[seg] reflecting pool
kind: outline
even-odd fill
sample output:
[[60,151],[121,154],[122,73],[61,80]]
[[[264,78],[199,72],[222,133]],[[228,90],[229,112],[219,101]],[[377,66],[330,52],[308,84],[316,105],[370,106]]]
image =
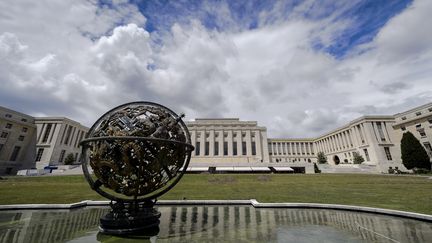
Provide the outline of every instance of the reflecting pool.
[[136,238],[122,238],[99,234],[98,229],[100,217],[107,213],[109,209],[90,207],[73,210],[40,210],[0,211],[0,242],[166,242],[301,242],[414,242],[431,242],[432,236],[432,223],[384,215],[335,210],[311,209],[258,208],[249,206],[160,206],[156,208],[162,213],[159,234],[148,239]]

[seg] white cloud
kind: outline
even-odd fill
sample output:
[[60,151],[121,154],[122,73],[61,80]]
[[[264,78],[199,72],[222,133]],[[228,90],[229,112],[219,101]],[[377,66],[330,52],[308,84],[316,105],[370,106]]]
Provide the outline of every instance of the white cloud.
[[[258,120],[260,125],[268,127],[270,137],[300,137],[317,136],[365,113],[391,114],[428,101],[432,98],[431,70],[432,54],[432,36],[424,24],[432,8],[430,1],[417,1],[410,7],[387,23],[372,42],[360,47],[341,60],[321,51],[314,50],[311,45],[318,40],[327,46],[332,44],[342,32],[351,25],[351,21],[334,21],[339,12],[317,21],[303,19],[300,14],[306,10],[318,16],[322,14],[313,0],[298,6],[289,17],[277,13],[285,8],[280,6],[262,13],[258,29],[244,31],[242,22],[225,33],[207,29],[197,20],[174,24],[167,33],[149,33],[142,27],[146,20],[134,6],[125,1],[115,1],[110,9],[89,1],[42,2],[32,2],[33,7],[24,12],[22,7],[31,3],[0,3],[0,52],[0,101],[2,105],[33,114],[64,115],[90,125],[104,112],[114,106],[128,101],[145,100],[159,102],[179,112],[185,112],[189,119],[197,117],[239,117],[244,120]],[[226,25],[235,25],[227,7],[223,4],[216,8],[208,2],[206,9],[217,9],[217,17],[227,17]],[[346,9],[356,3],[342,4],[339,9]],[[152,34],[164,42],[155,43]]]

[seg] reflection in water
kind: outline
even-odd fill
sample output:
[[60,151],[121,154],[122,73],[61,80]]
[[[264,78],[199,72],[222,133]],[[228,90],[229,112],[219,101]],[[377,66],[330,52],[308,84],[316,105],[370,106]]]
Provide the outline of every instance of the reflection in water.
[[[426,242],[432,238],[432,223],[380,215],[333,210],[309,209],[256,209],[250,206],[212,206],[208,207],[196,206],[178,207],[158,207],[158,211],[162,212],[159,236],[144,240],[147,242],[164,242],[168,241],[179,242],[273,242],[415,242]],[[6,211],[0,212],[0,242],[131,242],[144,241],[139,238],[119,238],[98,233],[99,218],[108,212],[108,208],[85,208],[71,211],[50,210],[28,211]]]

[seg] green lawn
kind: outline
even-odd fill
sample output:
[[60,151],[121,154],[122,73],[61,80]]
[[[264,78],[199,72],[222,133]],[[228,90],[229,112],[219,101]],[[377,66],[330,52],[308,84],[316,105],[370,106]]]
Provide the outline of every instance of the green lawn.
[[[254,198],[261,202],[301,202],[324,203],[368,206],[432,214],[432,180],[425,176],[381,175],[335,174],[317,174],[309,175],[299,174],[289,175],[285,174],[261,175],[239,174],[233,175],[185,175],[178,185],[160,199],[249,199]],[[70,203],[88,199],[95,200],[104,200],[98,194],[90,189],[83,176],[47,176],[45,177],[9,177],[5,180],[0,180],[0,204],[47,203]]]

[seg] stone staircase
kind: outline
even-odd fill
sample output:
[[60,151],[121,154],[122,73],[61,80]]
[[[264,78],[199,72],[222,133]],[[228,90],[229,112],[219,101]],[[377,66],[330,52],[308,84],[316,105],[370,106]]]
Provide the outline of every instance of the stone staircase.
[[367,174],[374,173],[379,173],[377,168],[375,165],[371,165],[345,164],[336,165],[322,164],[317,164],[322,173],[369,173]]

